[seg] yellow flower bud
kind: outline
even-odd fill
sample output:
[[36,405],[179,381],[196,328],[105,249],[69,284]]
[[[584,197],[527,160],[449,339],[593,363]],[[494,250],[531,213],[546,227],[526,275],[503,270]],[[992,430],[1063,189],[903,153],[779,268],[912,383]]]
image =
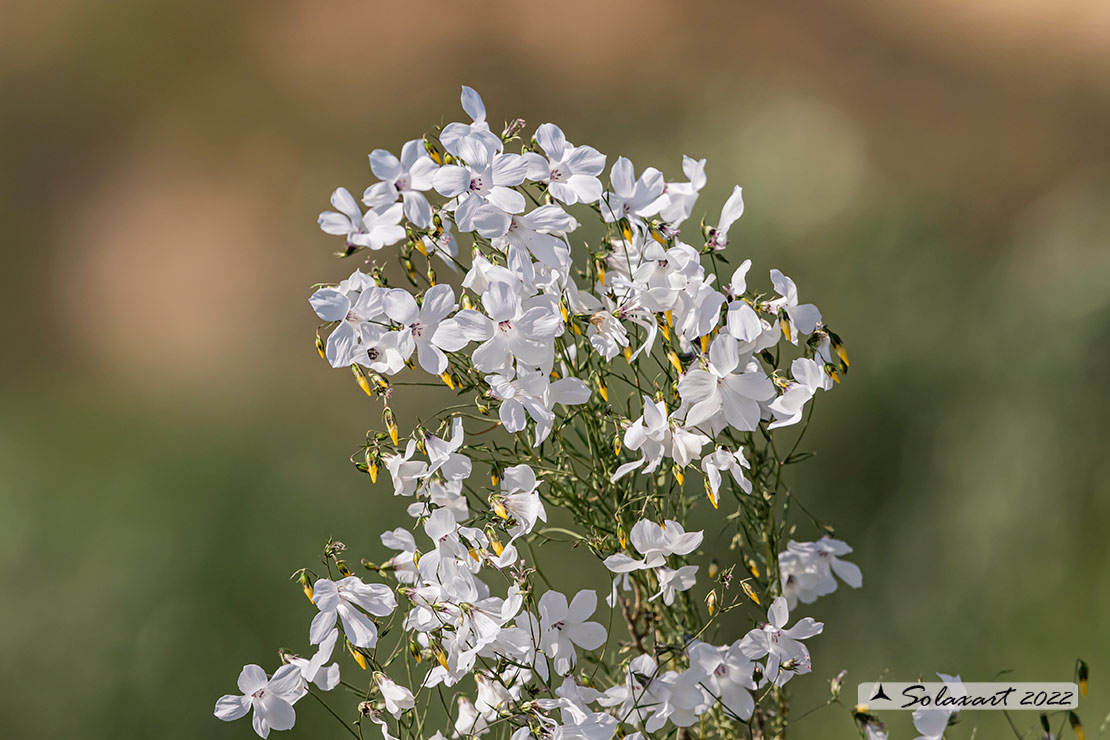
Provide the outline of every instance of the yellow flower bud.
[[742,588],[747,596],[754,602],[758,605],[762,605],[757,595],[754,590],[751,586],[747,581],[742,581],[741,584]]
[[315,344],[316,348],[321,359],[326,359],[325,345],[319,334],[318,330],[316,334]]
[[369,396],[373,397],[373,391],[362,368],[356,364],[351,366],[353,374],[360,388]]
[[455,386],[450,374],[446,371],[440,375],[441,381],[451,389],[454,390]]
[[399,431],[396,423],[394,414],[390,408],[386,406],[383,412],[383,418],[385,423],[391,440],[394,445],[397,445],[399,441]]
[[712,617],[716,611],[717,601],[716,591],[710,591],[706,599],[707,608],[709,616]]
[[683,370],[681,362],[677,354],[673,349],[669,349],[667,353],[667,359],[677,372],[681,374]]
[[345,643],[350,653],[362,670],[367,670],[367,664],[365,656],[348,641]]

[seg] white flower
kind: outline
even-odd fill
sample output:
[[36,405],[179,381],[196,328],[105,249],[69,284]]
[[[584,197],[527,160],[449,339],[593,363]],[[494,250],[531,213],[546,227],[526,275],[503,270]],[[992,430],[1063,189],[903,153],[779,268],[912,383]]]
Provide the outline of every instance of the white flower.
[[337,685],[340,679],[340,669],[338,663],[334,663],[329,666],[323,666],[331,658],[338,636],[338,629],[333,629],[321,643],[315,655],[310,659],[298,657],[290,657],[287,662],[300,668],[301,676],[300,688],[295,695],[299,700],[306,692],[308,684],[313,682],[321,691],[330,691]]
[[691,669],[698,668],[702,673],[701,686],[709,695],[718,700],[730,715],[742,721],[750,719],[754,710],[754,702],[751,693],[757,686],[753,678],[754,663],[746,657],[740,649],[740,640],[729,646],[715,646],[695,640],[688,649]]
[[648,167],[637,180],[632,162],[624,157],[620,157],[612,166],[610,174],[612,191],[604,194],[601,200],[601,212],[605,222],[613,222],[622,219],[637,219],[650,216],[657,212],[659,205],[657,201],[664,188],[663,176],[657,169]]
[[680,466],[684,467],[700,454],[702,447],[709,441],[708,437],[688,430],[682,425],[668,418],[668,411],[664,401],[654,402],[648,397],[644,396],[644,413],[625,431],[624,444],[629,450],[641,450],[640,460],[623,464],[615,472],[610,480],[615,481],[647,463],[642,472],[649,473],[655,470],[665,456],[670,457]]
[[768,622],[761,627],[751,630],[739,643],[741,652],[750,659],[755,660],[766,657],[764,676],[777,686],[783,685],[795,674],[807,673],[811,670],[809,652],[801,641],[818,634],[823,630],[823,624],[808,617],[798,621],[793,628],[785,628],[790,616],[786,599],[780,596],[773,601],[768,611]]
[[472,463],[469,457],[456,451],[462,447],[464,440],[464,431],[462,418],[456,416],[453,420],[451,428],[451,440],[445,440],[429,433],[425,435],[424,443],[429,459],[429,464],[424,476],[429,476],[438,471],[448,481],[460,481],[469,477],[472,469]]
[[548,190],[553,198],[568,205],[579,203],[594,203],[602,197],[602,186],[598,176],[604,168],[605,156],[592,147],[586,146],[575,147],[570,144],[559,127],[550,123],[544,123],[537,128],[535,136],[537,142],[547,156],[547,160],[535,153],[526,154],[530,168],[529,179],[547,184]]
[[351,194],[346,188],[340,187],[331,195],[331,203],[339,212],[326,211],[320,214],[318,220],[319,226],[325,233],[345,236],[348,247],[360,246],[375,250],[394,244],[405,237],[405,229],[399,224],[404,213],[402,204],[386,206],[381,209],[370,208],[364,215]]
[[686,417],[686,426],[708,429],[715,435],[727,425],[741,431],[753,431],[759,423],[762,413],[760,404],[775,398],[775,389],[772,382],[754,362],[737,374],[741,362],[736,340],[721,333],[710,346],[708,369],[692,369],[679,380],[678,389],[684,405],[689,407]]
[[524,534],[531,532],[538,520],[547,521],[547,513],[537,491],[538,483],[534,471],[526,463],[506,468],[501,475],[501,493],[491,498],[495,513],[511,523],[509,532],[514,539]]
[[474,352],[472,357],[475,367],[483,372],[495,372],[509,368],[515,359],[530,367],[550,368],[553,356],[553,344],[551,340],[561,328],[562,320],[557,308],[549,302],[531,301],[527,307],[511,284],[493,281],[482,295],[482,305],[488,316],[472,309],[460,310],[455,317],[463,336],[469,340],[483,342]]
[[[728,245],[727,235],[732,225],[742,216],[744,209],[744,204],[742,196],[742,190],[741,186],[735,186],[732,193],[723,206],[718,223],[711,233],[708,245],[715,250],[722,250]],[[749,266],[751,261],[746,261]],[[745,292],[740,289],[740,293]]]
[[510,215],[524,211],[526,203],[523,195],[512,188],[525,180],[528,170],[527,162],[518,154],[500,154],[469,139],[464,139],[459,143],[461,159],[466,165],[446,165],[437,170],[433,179],[434,188],[443,196],[459,199],[454,209],[456,223],[461,231],[477,231],[482,237],[491,238],[503,236],[508,230],[511,222]]
[[598,649],[606,640],[606,630],[601,624],[588,620],[595,612],[597,605],[596,593],[592,590],[580,590],[568,604],[565,594],[553,590],[545,592],[539,602],[539,646],[552,661],[556,674],[565,675],[573,669],[577,662],[576,647],[587,651]]
[[695,585],[698,566],[694,565],[688,565],[675,570],[665,567],[656,568],[655,572],[659,585],[659,591],[648,599],[652,601],[662,595],[664,605],[669,606],[673,604],[676,592],[689,590]]
[[406,361],[415,348],[420,366],[427,372],[434,375],[441,375],[449,364],[445,352],[459,351],[468,343],[455,320],[446,317],[455,309],[455,298],[453,289],[448,284],[438,284],[428,288],[420,306],[409,292],[402,289],[390,290],[384,299],[385,310],[390,319],[404,327],[399,352]]
[[672,520],[665,520],[665,527],[648,520],[641,520],[634,525],[630,534],[630,542],[645,559],[638,561],[621,552],[606,558],[605,565],[612,572],[621,573],[637,570],[665,566],[667,558],[673,555],[685,555],[694,551],[703,541],[703,531],[698,531],[687,533],[679,523]]
[[401,713],[406,710],[411,709],[415,706],[414,696],[408,688],[398,684],[384,674],[378,673],[376,677],[377,685],[386,709],[395,719],[399,718]]
[[328,337],[325,355],[332,367],[343,367],[351,364],[361,338],[361,330],[366,323],[377,320],[384,316],[384,297],[388,291],[375,285],[371,277],[359,271],[355,272],[335,288],[323,288],[318,290],[308,299],[318,317],[327,322],[339,322]]
[[798,304],[797,290],[794,281],[775,268],[770,273],[773,286],[781,297],[766,303],[769,309],[780,312],[780,321],[784,336],[796,346],[800,334],[812,334],[821,319],[821,314],[814,304]]
[[226,695],[217,700],[214,715],[227,722],[241,718],[253,709],[253,726],[259,737],[266,738],[271,729],[281,731],[291,729],[295,723],[295,713],[292,705],[301,680],[301,672],[297,665],[284,665],[269,680],[261,667],[253,664],[244,666],[238,679],[238,687],[243,695]]
[[703,458],[701,467],[707,478],[710,498],[714,508],[718,507],[720,486],[722,479],[722,472],[726,471],[730,472],[736,483],[745,493],[751,493],[752,485],[743,472],[743,468],[750,468],[750,464],[744,456],[742,447],[733,452],[726,447],[722,446]]
[[817,390],[828,390],[834,384],[822,365],[809,358],[796,358],[791,365],[791,372],[793,379],[787,387],[783,394],[772,402],[769,407],[776,419],[767,427],[771,429],[795,424],[802,419],[805,404],[816,394]]
[[546,266],[562,270],[566,270],[570,257],[570,249],[565,240],[565,235],[577,228],[578,222],[559,206],[554,204],[547,204],[539,207],[525,214],[512,215],[505,235],[492,240],[493,246],[501,249],[516,247],[525,250]]
[[432,209],[423,192],[431,189],[433,176],[438,167],[425,151],[422,140],[416,139],[404,143],[400,159],[384,149],[376,149],[369,156],[371,171],[382,181],[366,189],[363,196],[363,202],[370,207],[377,208],[395,203],[400,196],[403,201],[403,210],[406,218],[421,229],[431,226]]
[[592,393],[587,385],[579,378],[564,378],[550,383],[548,372],[538,370],[523,370],[517,373],[511,369],[505,374],[497,374],[485,377],[492,396],[503,401],[499,410],[499,417],[506,431],[513,433],[523,430],[530,416],[536,424],[534,446],[538,446],[550,435],[555,417],[553,410],[555,404],[568,405],[578,405],[588,402]]
[[946,710],[932,708],[928,709],[920,708],[913,712],[912,717],[916,732],[922,733],[914,740],[941,740],[948,725],[949,719],[952,713]]
[[469,698],[461,695],[457,699],[458,711],[454,725],[454,732],[452,737],[456,738],[474,735],[481,735],[488,731],[489,723],[477,710]]
[[445,126],[439,137],[441,142],[449,152],[459,156],[462,142],[466,140],[499,152],[504,147],[500,137],[490,131],[486,118],[485,106],[479,94],[469,86],[462,86],[461,101],[463,109],[472,119],[472,124],[452,123]]
[[608,361],[621,352],[624,348],[629,346],[628,334],[621,321],[608,311],[600,311],[590,316],[587,332],[588,339],[596,351]]
[[825,535],[816,542],[798,542],[791,540],[786,549],[779,557],[782,591],[791,609],[798,602],[811,603],[817,598],[831,593],[837,589],[837,583],[834,573],[854,589],[862,586],[862,577],[859,567],[839,558],[853,551],[847,543]]
[[706,159],[696,160],[688,156],[683,156],[683,170],[689,181],[685,183],[666,183],[663,194],[659,200],[659,216],[665,222],[673,226],[678,226],[689,217],[695,205],[701,190],[705,186],[707,179],[704,171],[706,163]]
[[356,647],[373,648],[377,641],[377,626],[362,610],[379,617],[388,616],[396,607],[396,599],[391,589],[383,584],[366,584],[353,575],[336,582],[326,579],[318,579],[313,587],[313,600],[319,611],[310,628],[310,643],[317,644],[323,642],[335,625],[338,618],[342,624],[347,639]]
[[421,481],[428,476],[428,465],[425,461],[411,460],[415,453],[417,445],[415,440],[410,439],[406,445],[404,454],[394,454],[386,457],[386,466],[394,485],[394,495],[412,495],[416,493]]

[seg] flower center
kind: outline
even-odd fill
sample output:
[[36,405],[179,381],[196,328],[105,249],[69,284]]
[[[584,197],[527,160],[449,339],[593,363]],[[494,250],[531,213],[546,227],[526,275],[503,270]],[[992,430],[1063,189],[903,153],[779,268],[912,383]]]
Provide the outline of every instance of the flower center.
[[498,329],[503,333],[508,333],[513,328],[511,320],[503,320],[498,325]]

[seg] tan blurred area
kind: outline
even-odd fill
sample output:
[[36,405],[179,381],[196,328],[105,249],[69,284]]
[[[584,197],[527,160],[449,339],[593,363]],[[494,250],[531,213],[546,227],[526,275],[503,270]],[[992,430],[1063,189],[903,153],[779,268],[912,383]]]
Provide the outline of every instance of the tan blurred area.
[[[1110,666],[1107,468],[1110,312],[1110,5],[1100,0],[770,3],[587,2],[529,3],[214,2],[164,3],[47,0],[7,3],[0,26],[0,221],[5,235],[3,427],[0,432],[0,567],[21,608],[0,618],[0,650],[26,669],[0,697],[17,737],[247,737],[250,729],[216,723],[210,708],[243,663],[266,659],[278,645],[303,642],[304,610],[283,580],[333,534],[376,548],[375,532],[339,528],[401,511],[347,466],[346,456],[375,418],[347,375],[323,368],[312,346],[315,321],[305,301],[314,283],[338,281],[358,265],[334,260],[335,242],[314,223],[337,185],[359,192],[372,181],[366,157],[459,116],[459,84],[481,91],[492,118],[558,122],[572,140],[680,176],[681,154],[709,158],[710,181],[698,209],[713,214],[735,182],[744,186],[748,209],[733,242],[761,268],[783,267],[846,339],[857,365],[836,397],[819,410],[813,446],[821,452],[804,473],[817,510],[856,546],[866,588],[827,607],[828,647],[814,649],[824,679],[849,666],[849,684],[886,669],[963,672],[966,680],[990,680],[987,670],[1019,669],[1023,680],[1066,680],[1078,652],[1103,673]],[[855,737],[851,722],[838,714],[828,725],[799,726],[796,737]],[[174,722],[159,710],[158,684],[175,685]],[[296,738],[326,721],[311,714]],[[58,607],[66,588],[84,601]],[[955,625],[974,625],[952,642]]]
[[[82,355],[131,382],[163,382],[165,371],[184,381],[250,380],[220,359],[234,353],[238,362],[266,360],[267,338],[281,319],[296,320],[302,306],[276,299],[275,291],[307,280],[324,243],[313,233],[311,216],[338,180],[359,188],[368,178],[360,156],[377,145],[391,145],[454,112],[458,82],[473,83],[490,99],[491,115],[525,112],[587,121],[594,138],[633,142],[645,152],[684,133],[712,153],[713,135],[766,160],[785,154],[733,134],[754,124],[769,140],[795,132],[818,160],[837,158],[830,145],[855,149],[834,166],[853,168],[841,206],[858,197],[860,168],[959,204],[970,229],[996,230],[1039,193],[1110,150],[1105,130],[1110,102],[1110,11],[1100,2],[830,3],[793,9],[738,3],[564,3],[554,6],[480,2],[431,6],[351,2],[165,6],[71,1],[18,4],[10,9],[0,37],[0,68],[8,88],[8,141],[50,172],[18,186],[19,170],[8,169],[15,197],[36,196],[26,205],[46,228],[34,228],[35,253],[48,255],[54,321]],[[804,162],[794,162],[783,190],[807,190]],[[838,139],[823,140],[808,128],[808,116],[827,124],[831,115]],[[783,120],[767,120],[767,99],[788,98]],[[808,219],[802,202],[793,218]],[[728,164],[714,162],[718,179]]]

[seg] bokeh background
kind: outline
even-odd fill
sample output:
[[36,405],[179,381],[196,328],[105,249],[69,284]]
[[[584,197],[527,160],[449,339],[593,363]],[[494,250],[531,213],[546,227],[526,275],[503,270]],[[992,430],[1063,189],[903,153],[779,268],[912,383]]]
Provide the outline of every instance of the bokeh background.
[[[1092,663],[1092,691],[1079,710],[1093,737],[1108,708],[1110,672],[1110,454],[1110,7],[1100,0],[771,3],[563,2],[374,3],[44,0],[6,3],[0,33],[0,216],[5,258],[0,277],[4,354],[0,419],[1,733],[10,738],[247,738],[251,728],[215,721],[210,709],[247,661],[275,665],[277,645],[302,649],[312,608],[286,578],[334,535],[359,555],[379,558],[382,522],[402,522],[396,502],[345,461],[377,414],[346,373],[331,371],[315,356],[309,286],[348,274],[314,221],[335,185],[359,192],[371,180],[365,155],[378,145],[393,149],[457,110],[460,82],[480,89],[494,119],[555,120],[577,141],[655,164],[677,178],[683,153],[711,158],[702,206],[712,212],[736,182],[744,185],[748,211],[733,232],[733,252],[788,272],[847,342],[854,364],[846,384],[821,402],[810,444],[820,455],[797,471],[795,490],[855,548],[866,587],[828,597],[811,610],[829,629],[812,644],[817,677],[798,683],[800,709],[823,700],[824,680],[846,667],[850,684],[883,674],[903,680],[944,671],[983,681],[1008,668],[1016,680],[1069,680],[1077,656]],[[846,715],[829,710],[800,721],[794,738],[855,738]],[[318,708],[303,703],[297,737],[330,737],[335,730]],[[978,738],[1009,733],[999,715],[982,716]],[[894,735],[912,738],[906,717],[896,717]]]

